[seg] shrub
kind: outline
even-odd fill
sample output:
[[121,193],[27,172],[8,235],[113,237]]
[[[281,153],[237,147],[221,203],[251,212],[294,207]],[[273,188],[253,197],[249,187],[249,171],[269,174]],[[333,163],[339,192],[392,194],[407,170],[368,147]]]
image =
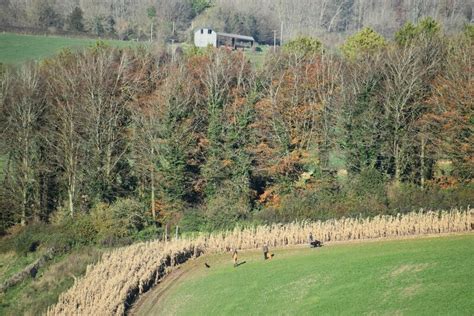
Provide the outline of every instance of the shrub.
[[362,170],[359,174],[352,176],[347,188],[350,192],[355,195],[360,196],[370,195],[378,199],[382,199],[385,195],[385,186],[386,180],[384,176],[381,172],[374,168],[367,168]]
[[111,205],[100,203],[95,206],[91,212],[91,222],[93,227],[97,232],[97,241],[105,245],[109,245],[109,246],[120,243],[120,239],[129,239],[142,230],[151,224],[151,218],[147,217],[144,206],[142,203],[132,199],[119,199]]
[[205,216],[204,217],[203,212],[198,209],[192,209],[184,212],[183,216],[179,224],[183,231],[191,232],[204,231],[207,225],[207,220]]
[[39,246],[47,241],[48,237],[48,225],[40,223],[35,223],[25,228],[17,235],[13,237],[12,242],[15,252],[19,255],[25,256],[30,252],[34,252]]
[[60,226],[57,233],[62,235],[64,241],[72,246],[79,245],[85,245],[89,244],[94,243],[96,238],[97,232],[93,224],[90,216],[86,214],[81,214],[73,218],[69,218]]
[[262,220],[267,223],[282,222],[290,222],[296,220],[310,219],[313,220],[323,220],[334,218],[361,216],[372,216],[386,213],[388,204],[386,192],[386,180],[384,175],[377,170],[368,168],[344,182],[337,179],[335,175],[328,174],[324,174],[320,171],[314,172],[312,178],[306,183],[302,183],[297,187],[282,195],[281,204],[278,208],[264,209],[256,214],[255,219]]
[[203,56],[207,54],[208,50],[203,48],[200,48],[196,46],[192,45],[188,46],[186,46],[184,50],[184,55],[189,58],[196,56]]
[[[463,32],[465,36],[471,40],[474,40],[474,24],[465,24],[464,28],[464,32]],[[1,67],[1,63],[0,65]]]
[[238,222],[247,219],[250,213],[250,205],[248,197],[244,192],[240,192],[239,188],[234,187],[227,183],[222,185],[212,197],[208,201],[206,206],[207,228],[209,230],[220,230],[233,228]]
[[16,254],[25,256],[30,252],[35,251],[40,242],[36,236],[32,234],[28,231],[24,231],[26,232],[22,233],[14,239],[14,246]]
[[306,57],[318,53],[322,52],[322,45],[320,41],[314,38],[305,36],[301,36],[285,43],[283,47],[284,51],[291,54],[295,54],[301,57]]
[[[0,236],[8,234],[8,229],[13,226],[17,223],[16,214],[15,212],[16,208],[15,202],[9,197],[7,192],[6,187],[0,187]],[[2,175],[2,158],[0,158],[0,175]],[[1,65],[0,63],[0,77],[1,75]]]
[[443,189],[438,186],[433,186],[423,189],[418,186],[411,184],[400,184],[400,185],[390,187],[388,192],[389,206],[391,213],[405,213],[422,208],[425,209],[431,210],[450,207],[455,204],[458,207],[466,207],[474,204],[474,197],[473,193],[474,185],[470,184],[460,186],[447,189]]
[[275,207],[267,207],[260,210],[259,210],[254,213],[253,219],[255,223],[268,224],[279,222],[279,216]]
[[124,226],[129,234],[135,233],[143,229],[148,224],[149,218],[147,218],[144,205],[140,202],[133,199],[119,199],[111,205],[110,210],[115,221],[116,222]]
[[45,248],[54,248],[57,253],[63,253],[69,251],[73,246],[89,244],[93,242],[96,234],[89,232],[91,231],[84,230],[82,220],[76,222],[72,219],[68,222],[66,222],[59,225],[45,224],[36,224],[29,226],[21,233],[12,239],[15,246],[15,251],[19,254],[25,255],[26,253],[35,251],[38,246]]
[[150,225],[145,228],[134,235],[134,240],[140,241],[144,241],[153,240],[159,238],[163,233],[163,229],[154,225]]

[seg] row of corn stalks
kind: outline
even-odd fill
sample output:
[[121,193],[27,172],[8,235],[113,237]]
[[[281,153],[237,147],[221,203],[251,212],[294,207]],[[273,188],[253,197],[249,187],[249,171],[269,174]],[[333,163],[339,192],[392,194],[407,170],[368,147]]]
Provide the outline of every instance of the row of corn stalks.
[[100,262],[93,266],[89,266],[84,277],[78,279],[69,290],[60,295],[58,303],[48,309],[47,315],[123,315],[139,295],[153,286],[175,266],[206,252],[219,252],[228,251],[233,248],[244,249],[260,248],[266,241],[270,246],[277,247],[306,243],[310,231],[315,238],[324,242],[358,240],[380,238],[395,238],[404,236],[459,232],[465,232],[473,229],[474,221],[474,209],[469,208],[465,210],[453,209],[449,211],[423,212],[415,212],[403,215],[389,216],[382,215],[371,218],[346,218],[321,222],[302,222],[245,228],[236,228],[232,231],[196,236],[192,238],[175,240],[167,242],[157,241],[142,243],[114,250],[104,255]]

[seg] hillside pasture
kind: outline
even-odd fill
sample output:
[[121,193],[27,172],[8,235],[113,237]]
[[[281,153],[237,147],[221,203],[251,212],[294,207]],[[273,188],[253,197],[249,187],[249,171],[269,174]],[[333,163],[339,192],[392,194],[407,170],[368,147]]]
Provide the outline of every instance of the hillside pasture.
[[[376,217],[369,219],[346,219],[309,223],[293,223],[285,225],[279,225],[252,227],[225,232],[218,232],[207,235],[202,235],[189,239],[184,238],[167,242],[156,241],[136,244],[115,250],[103,256],[101,261],[88,269],[86,274],[76,282],[70,289],[59,296],[58,303],[48,309],[47,315],[81,314],[124,314],[136,298],[158,283],[172,270],[189,259],[195,258],[204,253],[228,253],[231,248],[246,249],[261,249],[264,242],[268,242],[271,247],[294,246],[307,244],[308,233],[312,232],[315,237],[323,241],[345,241],[382,238],[403,238],[430,234],[471,232],[472,209],[464,210],[453,209],[449,211],[411,213],[406,215]],[[471,255],[469,247],[465,252]]]
[[[334,244],[317,249],[304,247],[285,249],[272,249],[276,256],[271,260],[264,261],[260,251],[248,251],[240,253],[239,262],[246,262],[234,269],[230,254],[224,254],[204,256],[185,264],[139,302],[132,314],[139,315],[274,315],[360,315],[365,314],[382,315],[472,315],[474,311],[474,272],[472,268],[474,257],[474,234],[456,236],[356,243]],[[205,262],[211,267],[206,269]]]
[[[7,64],[18,64],[32,60],[39,60],[56,54],[65,48],[78,49],[93,45],[101,39],[74,38],[55,36],[21,35],[23,34],[5,33],[0,33],[0,63]],[[105,43],[111,46],[124,47],[128,47],[137,44],[132,42],[113,40],[104,40]]]
[[[98,41],[102,41],[108,45],[118,47],[133,47],[139,45],[149,45],[149,43],[143,42],[139,42],[112,40],[107,40],[84,38],[78,38],[59,36],[51,36],[29,35],[10,33],[0,33],[0,63],[15,65],[34,60],[40,60],[44,58],[52,56],[67,48],[74,50],[95,45]],[[269,46],[259,46],[260,51],[245,50],[245,54],[250,61],[257,67],[262,67],[266,54],[270,50]],[[185,49],[190,46],[186,44],[180,44],[179,47]]]

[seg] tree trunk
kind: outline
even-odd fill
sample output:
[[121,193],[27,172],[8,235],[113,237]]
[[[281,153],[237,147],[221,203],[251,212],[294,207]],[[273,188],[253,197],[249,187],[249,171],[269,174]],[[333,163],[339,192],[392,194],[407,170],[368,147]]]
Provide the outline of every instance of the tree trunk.
[[[155,172],[153,164],[151,167],[150,173],[151,171],[151,212],[153,216],[153,220],[156,220],[156,215],[155,196]],[[153,155],[154,151],[152,146],[151,152],[152,158],[153,160]]]
[[73,187],[69,187],[68,190],[68,206],[69,212],[71,217],[74,217],[74,208],[73,203],[74,189]]
[[22,196],[22,210],[20,223],[22,227],[26,225],[26,221],[28,204],[28,194],[29,180],[28,173],[29,165],[28,160],[26,156],[28,153],[28,146],[26,143],[25,147],[24,156],[22,160],[23,176]]
[[398,143],[395,146],[395,162],[394,160],[395,168],[395,182],[397,185],[400,184],[401,174],[401,156],[400,147]]
[[425,151],[426,141],[424,136],[422,136],[421,143],[420,163],[420,180],[421,188],[424,189],[425,179]]
[[105,171],[105,175],[102,181],[105,185],[105,193],[103,190],[102,194],[102,198],[105,196],[109,197],[111,193],[111,186],[112,188],[111,182],[112,182],[110,178],[112,173],[112,145],[108,144],[106,148],[106,152]]
[[21,226],[26,226],[26,218],[27,200],[27,195],[26,188],[24,188],[22,194],[23,194],[22,199],[22,207],[21,222]]
[[154,41],[153,40],[153,22],[151,22],[150,33],[150,42]]

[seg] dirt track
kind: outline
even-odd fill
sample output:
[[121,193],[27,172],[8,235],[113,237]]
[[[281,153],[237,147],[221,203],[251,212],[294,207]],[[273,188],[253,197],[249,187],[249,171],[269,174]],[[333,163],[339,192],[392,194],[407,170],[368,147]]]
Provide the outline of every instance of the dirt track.
[[204,266],[205,258],[200,257],[189,261],[178,267],[170,273],[153,289],[142,295],[129,311],[127,315],[156,315],[156,310],[159,305],[161,300],[166,296],[169,291],[182,277],[190,272],[197,272],[198,270],[202,270],[202,266]]

